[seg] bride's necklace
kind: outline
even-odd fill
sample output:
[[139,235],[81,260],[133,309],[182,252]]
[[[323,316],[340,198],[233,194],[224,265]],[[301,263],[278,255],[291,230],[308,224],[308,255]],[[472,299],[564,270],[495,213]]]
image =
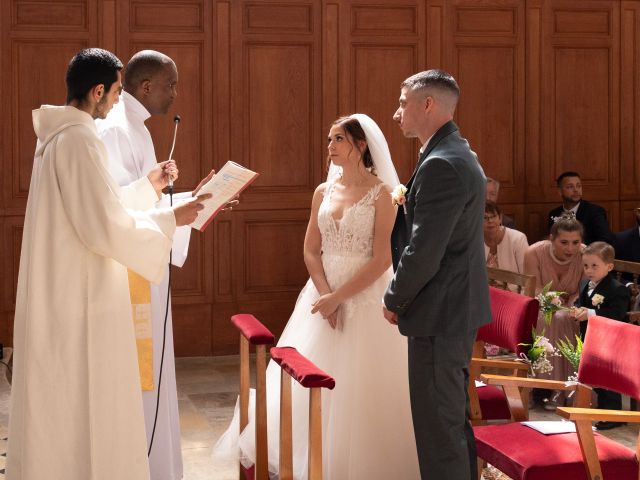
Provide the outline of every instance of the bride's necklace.
[[347,188],[354,187],[363,186],[361,185],[367,184],[366,183],[368,179],[365,177],[361,177],[359,180],[347,183],[344,182],[342,173],[340,175],[337,181],[339,183],[343,186]]

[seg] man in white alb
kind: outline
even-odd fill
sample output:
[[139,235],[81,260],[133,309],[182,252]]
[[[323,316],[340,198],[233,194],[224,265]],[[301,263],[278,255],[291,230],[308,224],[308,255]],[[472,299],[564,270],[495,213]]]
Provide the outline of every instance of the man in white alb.
[[126,210],[120,200],[119,188],[108,173],[106,150],[97,135],[94,119],[104,118],[118,100],[121,89],[121,63],[112,53],[92,47],[81,51],[71,61],[67,70],[67,106],[43,106],[32,113],[37,143],[26,211],[19,270],[14,328],[14,365],[11,397],[7,471],[7,480],[63,479],[68,480],[148,480],[149,476],[135,339],[127,281],[127,267],[149,281],[160,282],[164,273],[175,228],[194,222],[204,196],[178,207],[145,213]]
[[[159,202],[157,197],[140,192],[139,185],[146,183],[163,164],[158,164],[151,136],[144,123],[150,116],[167,114],[177,93],[178,74],[175,64],[171,58],[157,51],[145,50],[135,54],[124,69],[123,90],[120,103],[114,107],[105,120],[97,121],[99,134],[106,146],[109,158],[109,170],[119,185],[123,187],[122,201],[132,208],[145,209],[168,205],[168,197],[164,196]],[[150,288],[150,329],[136,329],[141,368],[142,391],[148,444],[152,445],[149,459],[152,480],[181,480],[183,471],[176,385],[171,308],[167,309],[168,266],[162,282]],[[191,229],[187,226],[176,230],[173,245],[172,264],[181,268],[186,258]],[[135,280],[130,277],[132,304],[141,312],[149,311],[136,306]],[[186,197],[191,198],[192,192],[174,195],[174,202]],[[195,190],[211,178],[213,171]],[[161,362],[162,366],[162,377],[159,383]],[[167,165],[174,171],[172,162]],[[148,335],[147,341],[140,336]],[[164,359],[161,358],[164,344]]]

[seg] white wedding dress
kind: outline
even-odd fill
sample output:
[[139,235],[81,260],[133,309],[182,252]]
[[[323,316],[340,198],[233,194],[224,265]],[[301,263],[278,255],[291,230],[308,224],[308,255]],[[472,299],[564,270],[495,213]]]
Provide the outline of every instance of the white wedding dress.
[[[322,390],[323,442],[323,479],[328,480],[383,480],[394,479],[411,480],[420,478],[411,417],[408,382],[406,339],[382,315],[382,297],[392,275],[391,268],[366,289],[348,300],[341,307],[342,329],[333,329],[319,314],[311,315],[312,305],[320,295],[310,279],[304,287],[278,345],[294,347],[336,380],[335,390]],[[327,280],[333,291],[354,276],[372,257],[375,211],[374,203],[383,184],[376,185],[358,202],[346,210],[340,221],[332,218],[329,207],[334,183],[329,183],[318,214],[318,223],[322,238],[322,260]],[[308,392],[293,381],[293,435],[294,479],[307,479]],[[271,361],[267,370],[269,471],[271,478],[278,478],[279,402],[280,368]],[[252,465],[255,459],[254,424],[251,418],[250,423],[240,436],[239,443],[243,465]],[[238,414],[236,409],[234,420],[213,451],[237,450]]]

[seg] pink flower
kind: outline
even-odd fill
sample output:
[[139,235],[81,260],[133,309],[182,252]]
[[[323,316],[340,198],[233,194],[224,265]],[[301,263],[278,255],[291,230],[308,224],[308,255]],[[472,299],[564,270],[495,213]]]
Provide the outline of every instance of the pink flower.
[[394,205],[404,205],[406,201],[406,196],[407,188],[402,184],[398,184],[393,190],[391,195]]
[[546,337],[539,337],[538,345],[544,348],[547,353],[554,353],[555,350],[553,346],[550,342]]

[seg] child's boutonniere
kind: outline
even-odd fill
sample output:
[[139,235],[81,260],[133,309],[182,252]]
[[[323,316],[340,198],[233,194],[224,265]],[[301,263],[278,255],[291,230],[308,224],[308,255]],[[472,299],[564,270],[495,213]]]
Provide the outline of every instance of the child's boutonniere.
[[399,205],[403,206],[406,215],[406,197],[407,189],[405,185],[399,184],[393,189],[392,194],[392,200],[394,206]]
[[594,294],[591,300],[592,305],[597,308],[602,304],[605,298],[603,295],[599,294]]

